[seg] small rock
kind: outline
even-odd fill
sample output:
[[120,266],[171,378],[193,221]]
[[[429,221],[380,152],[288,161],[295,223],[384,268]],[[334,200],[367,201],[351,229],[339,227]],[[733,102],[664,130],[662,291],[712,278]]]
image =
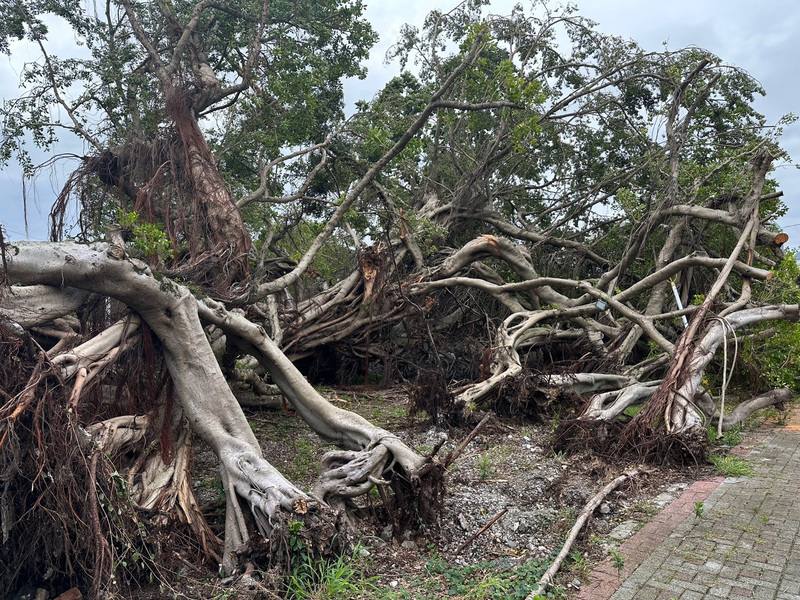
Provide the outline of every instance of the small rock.
[[389,524],[381,530],[379,535],[381,539],[387,542],[391,541],[393,536],[393,528],[391,524]]
[[466,531],[469,530],[469,524],[464,514],[460,512],[457,516],[457,520],[459,525],[462,529]]
[[660,509],[671,503],[675,497],[672,494],[665,492],[660,494],[653,499],[652,502],[656,507]]
[[621,541],[626,539],[635,533],[638,528],[638,523],[635,521],[629,520],[622,523],[616,527],[609,533],[609,537],[615,540]]
[[601,514],[607,515],[611,513],[611,507],[609,503],[608,502],[604,502],[600,504],[599,510]]
[[520,543],[511,537],[509,536],[504,539],[503,540],[503,544],[507,547],[512,549],[516,549],[520,547]]
[[392,580],[389,584],[391,588],[396,588],[399,584],[397,580]]
[[416,549],[417,548],[417,544],[412,540],[406,540],[402,542],[401,547],[405,549],[412,550]]

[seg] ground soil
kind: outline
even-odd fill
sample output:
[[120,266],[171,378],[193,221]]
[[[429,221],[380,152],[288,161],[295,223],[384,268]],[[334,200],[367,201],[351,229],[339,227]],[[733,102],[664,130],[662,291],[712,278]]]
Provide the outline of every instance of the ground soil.
[[[439,524],[414,535],[396,535],[388,525],[365,522],[355,553],[336,564],[339,580],[323,583],[322,588],[289,594],[276,588],[276,575],[258,571],[245,578],[222,580],[194,567],[181,556],[157,591],[151,586],[130,597],[143,598],[167,597],[188,598],[368,598],[373,599],[430,598],[524,598],[559,549],[582,506],[603,484],[632,465],[608,463],[587,452],[568,456],[551,451],[551,438],[558,416],[544,424],[497,418],[484,428],[451,466],[446,475],[446,496]],[[607,558],[614,548],[679,494],[692,481],[711,475],[710,465],[685,468],[648,467],[643,475],[611,494],[589,522],[558,577],[550,597],[567,599],[587,581],[592,565]],[[469,429],[435,427],[426,415],[410,416],[407,390],[400,388],[353,387],[321,390],[333,403],[358,413],[396,434],[423,454],[431,451],[443,436],[448,438],[438,455],[444,456],[469,433]],[[299,417],[286,410],[246,409],[246,413],[269,461],[303,489],[309,489],[319,471],[320,457],[333,447],[323,444]],[[224,499],[214,454],[201,444],[195,444],[194,485],[196,496],[221,536]],[[470,542],[475,533],[501,511],[506,511],[493,526]]]

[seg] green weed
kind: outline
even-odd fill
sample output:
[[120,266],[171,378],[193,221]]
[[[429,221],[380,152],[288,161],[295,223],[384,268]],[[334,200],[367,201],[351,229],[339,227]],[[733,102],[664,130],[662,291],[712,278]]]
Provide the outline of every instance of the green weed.
[[579,551],[575,550],[568,554],[571,562],[571,567],[573,571],[581,575],[585,575],[588,571],[588,563],[585,555]]
[[363,553],[358,545],[350,556],[341,556],[336,559],[324,560],[315,560],[305,553],[300,553],[301,559],[293,568],[287,582],[286,598],[293,600],[349,600],[371,592],[376,589],[374,577],[365,577],[362,571],[357,567],[357,559]]
[[708,458],[714,466],[717,472],[728,477],[734,477],[749,476],[753,474],[753,468],[748,462],[738,457],[730,455],[712,455]]
[[494,466],[491,457],[487,451],[479,456],[476,465],[478,470],[479,478],[483,480],[489,479],[494,473]]
[[722,433],[722,436],[718,437],[717,433],[717,429],[714,425],[707,428],[707,437],[710,445],[721,445],[729,447],[734,447],[741,443],[743,438],[741,425],[738,425]]
[[609,553],[612,564],[617,570],[620,577],[625,564],[624,556],[615,548],[610,548]]
[[741,443],[742,439],[742,429],[740,424],[729,430],[724,432],[721,438],[723,444],[729,447],[733,447]]

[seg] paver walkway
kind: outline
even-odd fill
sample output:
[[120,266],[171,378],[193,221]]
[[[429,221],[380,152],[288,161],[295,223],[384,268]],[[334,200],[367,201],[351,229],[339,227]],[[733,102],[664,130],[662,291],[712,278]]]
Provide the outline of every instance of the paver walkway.
[[754,469],[754,474],[748,478],[727,479],[705,500],[703,517],[688,516],[675,529],[625,581],[613,596],[613,600],[683,600],[748,598],[778,600],[800,600],[800,449],[800,432],[791,427],[776,431],[749,453],[747,459]]

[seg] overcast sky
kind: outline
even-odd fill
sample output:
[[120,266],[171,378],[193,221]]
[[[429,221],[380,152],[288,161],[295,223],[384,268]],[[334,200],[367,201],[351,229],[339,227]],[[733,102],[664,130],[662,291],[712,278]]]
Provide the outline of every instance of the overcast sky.
[[[762,83],[768,95],[757,100],[756,106],[773,123],[788,112],[800,112],[800,53],[797,47],[800,30],[800,3],[796,0],[670,0],[666,2],[653,2],[645,0],[577,0],[580,13],[598,22],[600,30],[633,39],[647,50],[659,50],[665,41],[671,49],[694,45],[706,48],[727,62],[742,67]],[[384,64],[385,51],[396,41],[402,23],[421,24],[427,12],[432,9],[449,10],[458,0],[367,0],[366,16],[380,34],[380,40],[370,54],[367,79],[347,81],[345,89],[348,107],[357,99],[370,98],[399,70],[396,64]],[[71,163],[64,161],[61,166],[47,172],[28,188],[30,237],[38,240],[46,236],[46,214]],[[22,186],[19,169],[10,165],[0,173],[0,221],[15,240],[25,237],[21,206]],[[792,165],[779,165],[774,175],[781,184],[789,211],[782,224],[792,238],[800,238],[800,172]],[[11,98],[19,95],[18,78],[21,65],[34,56],[33,50],[19,43],[12,58],[0,57],[0,98]],[[75,52],[71,34],[55,29],[48,43],[51,53],[58,54]],[[800,123],[786,128],[782,144],[791,153],[793,162],[800,162]],[[82,154],[83,148],[73,138],[60,144],[56,152]],[[492,0],[490,12],[504,14],[510,11],[515,2],[511,0]],[[39,155],[38,160],[46,160],[49,156]]]

